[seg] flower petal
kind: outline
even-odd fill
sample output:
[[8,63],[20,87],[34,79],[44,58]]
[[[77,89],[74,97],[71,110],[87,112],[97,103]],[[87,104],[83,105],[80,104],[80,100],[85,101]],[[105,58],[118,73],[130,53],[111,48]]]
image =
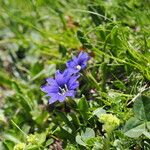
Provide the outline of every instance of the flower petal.
[[65,81],[63,76],[64,75],[59,72],[58,71],[55,75],[55,79],[58,85],[59,86],[63,85],[65,82]]
[[55,97],[57,97],[58,93],[50,93],[46,94],[46,96]]
[[75,68],[77,65],[73,60],[69,60],[66,64],[66,66],[71,68]]
[[75,64],[78,65],[78,57],[74,56],[72,59]]
[[56,79],[55,81],[53,78],[48,78],[45,80],[49,83],[47,84],[53,85],[51,84],[56,85],[57,85]]
[[87,62],[83,62],[81,65],[81,68],[84,69],[86,68],[87,64]]
[[45,85],[41,87],[41,89],[43,92],[50,93],[57,93],[59,90],[58,86],[53,86]]
[[88,61],[89,59],[89,55],[85,52],[81,51],[78,56],[78,59],[83,60],[84,60]]
[[75,95],[75,91],[73,90],[69,90],[71,91],[67,91],[65,94],[65,96],[72,97],[76,96]]
[[49,104],[51,104],[57,101],[56,97],[51,97],[49,100]]
[[58,100],[59,102],[63,102],[65,100],[66,96],[64,95],[59,95]]
[[68,89],[69,87],[69,90],[74,90],[78,88],[79,86],[79,82],[76,82],[74,83],[70,85],[69,85]]
[[[87,64],[87,60],[88,61],[90,57],[87,55],[89,54],[83,51],[81,51],[78,56],[79,57],[73,57],[71,61],[70,59],[66,64],[66,65],[68,68],[72,68],[73,70],[72,71],[73,73],[77,73],[78,72],[82,69],[86,69],[85,68]],[[81,69],[79,69],[76,67],[81,66]]]
[[75,76],[71,77],[67,85],[68,85],[68,89],[70,90],[74,90],[75,89],[79,86],[79,82],[76,80],[81,76],[79,75],[77,76]]

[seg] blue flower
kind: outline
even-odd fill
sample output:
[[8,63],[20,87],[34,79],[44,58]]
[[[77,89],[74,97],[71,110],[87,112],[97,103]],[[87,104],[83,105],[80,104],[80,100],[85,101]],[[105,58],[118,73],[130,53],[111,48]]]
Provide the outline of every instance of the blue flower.
[[79,86],[79,82],[76,80],[79,78],[79,74],[78,76],[73,75],[70,71],[71,70],[67,69],[63,72],[61,72],[58,70],[55,74],[55,78],[48,78],[46,79],[47,83],[47,84],[41,87],[41,90],[47,93],[47,97],[48,96],[52,97],[49,99],[49,103],[51,104],[57,101],[58,100],[59,102],[63,102],[66,98],[67,97],[74,97],[76,92],[76,90]]
[[81,70],[85,69],[87,65],[87,61],[88,61],[90,57],[89,56],[86,52],[81,51],[77,57],[75,56],[71,59],[73,60],[69,60],[66,64],[67,67],[72,70],[73,73],[76,73],[80,71]]

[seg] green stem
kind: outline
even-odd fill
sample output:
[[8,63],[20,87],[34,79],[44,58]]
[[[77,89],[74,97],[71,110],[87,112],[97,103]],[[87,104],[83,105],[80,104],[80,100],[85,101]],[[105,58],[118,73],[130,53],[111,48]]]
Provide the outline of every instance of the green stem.
[[104,61],[104,64],[103,62],[101,68],[101,72],[102,76],[101,74],[102,81],[101,86],[102,92],[106,92],[106,84],[107,70],[107,65]]
[[104,145],[104,149],[106,150],[110,150],[110,145],[111,147],[110,142],[110,138],[111,134],[112,133],[108,132],[107,131],[105,140]]
[[12,119],[11,121],[20,132],[26,137],[27,137],[27,134],[15,123]]

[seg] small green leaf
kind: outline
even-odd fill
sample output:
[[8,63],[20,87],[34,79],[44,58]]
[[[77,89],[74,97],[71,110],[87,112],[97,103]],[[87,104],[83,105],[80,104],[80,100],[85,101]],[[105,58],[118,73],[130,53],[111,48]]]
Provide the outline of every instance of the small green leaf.
[[29,132],[29,130],[32,128],[27,124],[24,124],[22,127],[23,133],[24,131],[27,135]]
[[26,146],[26,149],[29,150],[37,150],[39,146],[37,145],[32,145],[30,144]]
[[47,146],[51,145],[54,141],[52,138],[50,139],[48,139],[45,145],[46,146]]
[[87,112],[89,108],[89,106],[87,100],[86,101],[85,97],[82,97],[79,101],[78,105],[78,109],[83,112]]
[[91,138],[87,140],[86,143],[88,146],[93,146],[95,143],[97,139],[95,138]]
[[83,97],[79,100],[78,105],[78,107],[79,111],[85,120],[89,119],[88,118],[88,114],[89,106],[87,100],[86,101],[85,97]]
[[38,134],[36,135],[38,140],[38,145],[40,145],[45,142],[46,138],[46,133],[42,132],[44,133]]
[[86,146],[86,143],[83,142],[80,135],[77,135],[76,137],[76,141],[79,145]]
[[[12,141],[6,140],[3,142],[5,147],[7,147],[3,150],[11,150],[14,148],[14,143]],[[0,148],[1,148],[1,147],[0,146]],[[6,148],[7,148],[8,149],[6,149]]]
[[11,141],[15,143],[20,143],[21,142],[15,135],[7,133],[4,133],[3,135],[4,139]]
[[64,141],[68,140],[72,143],[74,143],[76,135],[77,134],[72,134],[67,131],[67,130],[62,128],[61,126],[60,129],[58,129],[53,133],[61,139],[66,140]]
[[85,132],[81,134],[82,140],[85,142],[90,139],[95,137],[95,133],[93,129],[89,128],[86,128]]
[[126,123],[124,127],[124,132],[126,132],[130,130],[130,129],[134,129],[133,128],[138,126],[139,125],[143,124],[145,122],[141,121],[135,117],[133,117],[129,119]]
[[103,114],[106,114],[106,111],[102,108],[96,108],[98,109],[94,110],[92,114],[98,116],[96,117],[100,117],[102,113]]
[[66,126],[67,124],[69,128],[70,127],[74,132],[75,128],[71,121],[69,121],[69,120],[65,114],[63,112],[59,111],[56,110],[55,112],[60,120],[66,123]]
[[78,116],[74,113],[70,113],[70,117],[72,118],[72,123],[73,121],[74,127],[75,125],[77,129],[80,125],[80,122]]
[[30,111],[31,116],[32,114],[32,119],[38,124],[40,125],[48,119],[49,115],[50,114],[46,111],[42,111],[41,109],[37,109],[35,108],[34,110]]
[[44,69],[44,66],[42,62],[36,62],[32,67],[30,70],[31,71],[31,75],[34,76],[40,72]]
[[138,126],[134,128],[133,128],[130,130],[126,132],[125,133],[126,136],[133,138],[137,138],[143,134],[144,131],[145,133],[145,124],[142,124]]
[[90,128],[86,128],[85,132],[82,132],[80,137],[80,135],[77,135],[76,137],[76,141],[79,145],[86,146],[89,142],[90,144],[90,140],[94,141],[91,139],[95,138],[95,134],[94,130]]
[[141,120],[146,120],[150,121],[150,110],[149,112],[150,108],[150,98],[149,97],[144,95],[141,95],[137,97],[134,104],[133,108],[134,110],[135,116]]
[[143,133],[146,137],[150,139],[150,133],[146,131],[143,132]]
[[146,126],[150,131],[150,122],[148,122],[147,121]]

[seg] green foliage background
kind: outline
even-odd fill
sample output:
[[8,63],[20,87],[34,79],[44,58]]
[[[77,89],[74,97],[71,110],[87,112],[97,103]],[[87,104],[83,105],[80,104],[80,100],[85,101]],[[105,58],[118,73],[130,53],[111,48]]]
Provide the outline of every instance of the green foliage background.
[[[80,150],[84,149],[93,150],[107,149],[130,150],[134,149],[138,150],[142,149],[146,150],[150,149],[150,112],[150,94],[149,90],[150,80],[150,0],[23,0],[0,0],[0,150],[19,150],[23,149],[28,150],[44,150],[53,149]],[[91,58],[87,67],[80,79],[80,86],[76,98],[71,101],[67,101],[63,103],[58,103],[48,106],[48,99],[40,89],[40,86],[45,83],[44,79],[53,75],[57,69],[63,70],[67,60],[71,59],[72,55],[77,55],[80,50],[84,50],[90,54]],[[112,114],[114,118],[102,122],[100,118],[102,114]],[[114,124],[115,117],[119,119],[119,125]],[[109,130],[105,130],[106,125],[113,129]]]

